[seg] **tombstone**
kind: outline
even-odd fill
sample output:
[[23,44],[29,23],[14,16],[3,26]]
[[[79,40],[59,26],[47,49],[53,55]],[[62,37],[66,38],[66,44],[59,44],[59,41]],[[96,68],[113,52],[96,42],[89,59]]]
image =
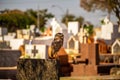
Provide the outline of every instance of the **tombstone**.
[[119,57],[120,53],[120,39],[116,39],[112,46],[112,54],[114,55],[113,60],[114,63],[119,64],[120,64],[120,55]]
[[[50,46],[53,39],[51,35],[50,37],[47,36],[43,37],[39,37],[32,40],[32,44],[36,44],[34,45],[39,44],[49,45]],[[31,40],[25,39],[24,42],[24,44],[29,44],[29,41]]]
[[33,57],[34,53],[33,55],[32,51],[34,49],[34,45],[28,44],[26,44],[25,47],[25,55],[29,55],[32,59]]
[[23,45],[24,41],[24,39],[11,39],[10,42],[10,46],[12,50],[19,50],[20,46]]
[[69,57],[67,53],[63,47],[61,47],[57,54],[58,54],[59,59],[58,57],[60,65],[60,67],[59,72],[60,70],[60,75],[61,77],[70,76],[72,71],[72,67],[70,63],[69,62]]
[[69,35],[67,31],[68,30],[63,30],[64,38],[65,36],[63,46],[65,48],[67,48],[67,42],[69,38],[69,36],[67,35]]
[[68,33],[72,33],[71,32],[75,35],[78,33],[79,29],[79,23],[75,21],[76,22],[68,22]]
[[101,28],[101,32],[102,30],[101,34],[102,32],[101,37],[101,38],[107,40],[111,40],[112,38],[112,36],[111,36],[113,32],[113,26],[112,21],[111,23],[107,17],[105,17],[104,22],[104,23]]
[[4,41],[3,41],[1,42],[0,43],[0,49],[10,49],[10,47],[8,43]]
[[20,39],[22,38],[22,30],[17,30],[17,38]]
[[99,58],[98,44],[94,44],[92,43],[90,44],[81,44],[81,56],[79,60],[76,62],[79,64],[73,64],[73,72],[70,74],[73,76],[86,76],[90,75],[88,76],[93,75],[97,75],[98,72]]
[[94,27],[95,35],[99,40],[101,37],[101,28],[100,27],[96,27],[95,29]]
[[22,53],[18,50],[12,50],[8,49],[6,50],[0,50],[0,64],[1,62],[0,67],[0,79],[3,80],[9,79],[12,80],[16,80],[17,67],[18,59],[20,58],[21,54]]
[[8,35],[4,35],[4,41],[5,41],[9,42],[10,40],[16,38],[14,36]]
[[68,32],[67,27],[65,24],[61,24],[62,32],[64,36],[64,40],[63,47],[66,48],[67,48],[67,42],[69,38],[68,34],[69,36]]
[[79,42],[82,43],[87,43],[87,34],[86,36],[87,32],[83,27],[81,29],[80,27],[80,32],[77,34],[79,38]]
[[37,48],[39,55],[40,53],[40,58],[43,59],[48,59],[48,46],[43,44],[44,45],[40,44],[42,45],[36,45],[36,50]]
[[8,32],[9,37],[10,36],[13,36],[15,38],[16,37],[16,33],[14,32]]
[[10,35],[4,35],[4,41],[6,42],[7,46],[11,47],[10,46],[10,40],[15,39],[15,37]]
[[80,45],[78,40],[77,37],[78,36],[71,36],[68,40],[67,44],[67,48],[71,51],[75,53],[79,53],[79,45]]
[[29,45],[31,44],[26,44],[25,47],[25,53],[29,55],[30,55],[31,58],[37,58],[44,59],[48,59],[48,47],[49,46],[40,44],[32,45],[33,44]]
[[120,39],[116,39],[112,46],[112,54],[120,54]]
[[8,35],[4,35],[3,38],[4,36],[4,41],[7,42],[8,45],[10,45],[10,41],[11,39],[15,39],[16,35],[16,33],[8,33]]
[[0,27],[0,35],[2,36],[3,35],[7,35],[8,31],[7,28]]
[[99,53],[101,54],[105,54],[109,52],[107,46],[107,45],[104,40],[99,40],[98,38],[97,42],[99,45]]
[[54,17],[51,22],[52,30],[52,36],[54,37],[56,33],[62,33],[62,29],[60,25],[56,20]]
[[32,39],[36,37],[39,37],[41,34],[38,27],[36,25],[32,25],[31,24],[30,29],[29,36],[30,34],[29,38]]
[[22,29],[22,34],[24,39],[29,39],[30,32],[29,29]]

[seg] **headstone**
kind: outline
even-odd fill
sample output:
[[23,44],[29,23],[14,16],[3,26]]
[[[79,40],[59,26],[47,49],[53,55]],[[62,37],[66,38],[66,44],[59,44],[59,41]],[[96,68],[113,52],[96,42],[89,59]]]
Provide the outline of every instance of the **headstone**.
[[13,36],[11,35],[4,35],[4,41],[8,44],[6,45],[10,46],[10,40],[15,39],[14,34]]
[[81,29],[80,27],[80,32],[78,32],[79,42],[82,43],[87,43],[87,34],[86,36],[87,32],[83,27]]
[[9,32],[8,34],[9,36],[13,36],[15,38],[16,37],[16,33],[14,32]]
[[95,44],[91,43],[89,44],[81,44],[81,55],[79,60],[77,61],[80,63],[76,64],[72,64],[73,66],[73,73],[72,71],[71,76],[91,76],[99,74],[98,73],[99,58],[98,45],[99,44]]
[[[50,37],[46,36],[44,37],[39,37],[32,40],[32,44],[40,44],[49,45],[50,46],[53,39],[52,36],[48,36]],[[24,42],[25,44],[29,44],[29,40],[27,39],[25,39]]]
[[21,55],[21,52],[18,50],[0,50],[0,64],[1,62],[0,67],[12,67],[17,66],[17,61]]
[[25,48],[25,53],[30,55],[32,57],[30,58],[38,57],[38,55],[40,59],[48,59],[48,46],[46,45],[38,44],[34,45],[30,44],[32,45],[28,44],[28,46],[26,43]]
[[51,22],[52,30],[52,36],[54,37],[56,33],[62,33],[62,29],[60,25],[56,20],[54,17]]
[[29,29],[22,29],[22,34],[24,39],[29,39],[30,33]]
[[9,79],[12,80],[16,80],[17,67],[17,63],[19,62],[17,62],[21,55],[21,52],[18,50],[0,50],[0,64],[1,62],[0,67],[0,79],[3,80]]
[[110,53],[108,50],[107,44],[106,44],[104,40],[97,40],[97,42],[99,45],[99,53],[102,54]]
[[35,25],[31,25],[30,28],[30,34],[29,38],[32,39],[35,37],[35,31],[34,33]]
[[77,22],[68,22],[68,33],[72,33],[71,32],[75,35],[78,33],[79,29],[79,23]]
[[[104,38],[101,39],[104,39],[106,44],[108,45],[112,45],[114,41],[118,38],[120,38],[120,32],[118,31],[119,29],[118,30],[119,26],[117,25],[113,25],[113,32],[111,34],[111,38],[110,36],[108,40],[108,37]],[[106,36],[108,34],[102,34]],[[109,26],[108,27],[109,29]],[[107,31],[106,30],[106,32],[107,32]],[[108,32],[109,34],[109,31]],[[106,38],[107,38],[107,39],[106,40]]]
[[4,28],[0,27],[0,35],[2,36],[3,35],[7,35],[8,31],[7,28]]
[[33,55],[32,50],[34,49],[34,45],[30,44],[26,44],[28,45],[25,45],[25,56],[27,54],[31,57],[33,58]]
[[38,49],[37,51],[36,46],[34,46],[34,49],[32,51],[34,58],[38,52]]
[[20,39],[22,38],[22,30],[17,30],[17,38]]
[[29,34],[29,30],[27,29],[22,29],[22,34],[25,35]]
[[74,49],[75,43],[75,39],[73,37],[69,39],[68,44],[68,48],[70,49]]
[[4,41],[11,41],[9,40],[16,38],[14,36],[8,35],[4,35]]
[[62,32],[64,36],[64,40],[63,47],[66,48],[67,48],[67,43],[69,36],[67,28],[68,27],[64,25],[66,24],[62,25],[61,23],[62,31]]
[[110,40],[112,38],[111,35],[113,32],[113,26],[112,21],[111,23],[107,17],[105,17],[104,22],[104,23],[101,28],[102,31],[101,38],[106,40]]
[[88,59],[89,64],[88,62],[88,64],[93,65],[98,65],[99,63],[99,57],[98,44],[94,44],[93,43],[89,44],[81,44],[81,57],[83,60]]
[[24,40],[25,39],[11,39],[10,41],[10,45],[11,49],[16,50],[18,50],[19,49],[22,44],[23,46]]
[[46,45],[41,45],[43,44],[39,45],[36,45],[36,50],[37,48],[39,55],[40,53],[40,58],[43,59],[48,59],[48,46]]
[[102,28],[98,27],[94,29],[96,35],[95,35],[99,40],[101,37],[101,29]]
[[58,52],[58,57],[60,65],[60,70],[59,68],[60,75],[61,77],[70,76],[72,71],[72,67],[69,62],[69,57],[67,53],[63,47],[62,46]]
[[79,53],[79,44],[80,46],[79,41],[80,40],[76,39],[76,36],[71,36],[68,40],[67,44],[67,48],[71,51],[75,53]]
[[0,49],[10,49],[10,47],[8,43],[8,42],[3,41],[1,42],[0,43]]
[[116,39],[112,46],[112,54],[120,54],[120,39]]

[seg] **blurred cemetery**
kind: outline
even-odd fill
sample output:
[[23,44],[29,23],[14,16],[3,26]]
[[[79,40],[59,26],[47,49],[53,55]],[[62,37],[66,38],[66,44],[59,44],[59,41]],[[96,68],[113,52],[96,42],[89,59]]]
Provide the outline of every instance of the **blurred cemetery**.
[[[18,59],[49,59],[50,54],[50,50],[51,44],[54,38],[56,33],[62,33],[64,36],[64,41],[63,45],[57,53],[58,56],[60,61],[60,77],[71,76],[88,76],[109,75],[120,75],[120,23],[112,23],[108,15],[107,15],[100,20],[101,25],[99,26],[95,26],[91,24],[91,23],[84,20],[84,18],[80,17],[79,18],[79,19],[74,20],[74,18],[70,21],[70,16],[73,17],[71,14],[66,13],[63,19],[63,23],[58,21],[51,13],[47,14],[47,10],[40,10],[36,11],[36,13],[32,10],[27,11],[29,12],[24,13],[18,10],[7,10],[0,13],[0,64],[0,78],[5,78],[3,77],[9,76],[13,78],[13,80],[16,74],[17,74],[18,78],[22,76],[16,73],[17,67],[17,63]],[[18,16],[29,17],[28,18],[28,20],[21,17],[22,18],[18,17],[19,18],[18,20],[19,24],[14,24],[13,19]],[[35,17],[30,17],[30,12],[37,15],[36,16],[36,20],[34,20]],[[10,15],[11,13],[9,20],[7,20],[7,18],[9,13]],[[29,14],[27,16],[23,15],[25,14]],[[2,18],[3,16],[7,16],[6,17]],[[30,18],[31,21],[29,21]],[[6,76],[3,75],[5,74]]]

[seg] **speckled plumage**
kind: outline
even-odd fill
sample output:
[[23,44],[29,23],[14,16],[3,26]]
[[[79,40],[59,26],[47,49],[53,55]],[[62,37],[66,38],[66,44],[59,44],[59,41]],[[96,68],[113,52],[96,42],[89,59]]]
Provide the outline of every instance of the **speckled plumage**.
[[57,54],[57,53],[63,45],[64,37],[65,36],[61,33],[57,33],[55,36],[53,42],[52,40],[51,49],[51,57],[54,57],[55,56],[56,58]]

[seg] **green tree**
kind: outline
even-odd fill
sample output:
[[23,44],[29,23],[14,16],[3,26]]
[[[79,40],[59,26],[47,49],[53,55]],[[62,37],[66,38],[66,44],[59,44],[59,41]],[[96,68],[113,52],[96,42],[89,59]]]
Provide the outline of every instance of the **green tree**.
[[87,33],[90,38],[93,34],[94,32],[93,28],[95,27],[91,24],[86,24],[88,25],[84,25],[83,27],[87,32]]
[[62,23],[65,23],[63,24],[68,25],[68,22],[71,21],[75,21],[75,16],[72,14],[65,14],[62,18]]
[[1,14],[0,15],[0,23],[1,21],[0,26],[7,27],[10,32],[16,31],[16,29],[21,29],[26,28],[26,25],[29,25],[34,23],[35,22],[31,19],[29,19],[31,18],[27,16],[24,14],[25,13],[19,10],[8,10],[8,11]]
[[112,13],[113,11],[118,19],[119,25],[120,23],[120,0],[79,0],[81,1],[80,4],[81,7],[88,11],[94,11],[100,9],[98,10],[107,11],[110,15],[111,11]]
[[[31,9],[24,12],[19,10],[5,10],[1,11],[0,18],[0,26],[2,26],[7,27],[9,31],[12,31],[10,32],[17,30],[15,29],[20,29],[27,28],[27,25],[29,25],[33,24],[37,25],[37,11],[35,11]],[[43,10],[40,10],[39,12],[40,20],[39,18],[40,26],[39,24],[40,29],[44,30],[44,27],[46,23],[49,18],[53,17],[53,15],[52,14],[47,12],[47,9]]]
[[84,18],[81,16],[77,17],[76,17],[75,21],[78,21],[81,26],[84,22]]
[[[48,20],[49,19],[54,17],[54,15],[50,13],[49,14],[47,9],[46,9],[35,11],[31,9],[30,9],[25,12],[29,17],[30,17],[35,20],[35,25],[37,25],[41,31],[44,31],[45,25]],[[38,19],[39,21],[39,26],[38,23]],[[39,20],[38,18],[39,16]]]
[[72,14],[67,14],[63,16],[62,21],[64,23],[67,25],[69,21],[78,21],[81,26],[84,22],[84,18],[81,16],[77,17]]

